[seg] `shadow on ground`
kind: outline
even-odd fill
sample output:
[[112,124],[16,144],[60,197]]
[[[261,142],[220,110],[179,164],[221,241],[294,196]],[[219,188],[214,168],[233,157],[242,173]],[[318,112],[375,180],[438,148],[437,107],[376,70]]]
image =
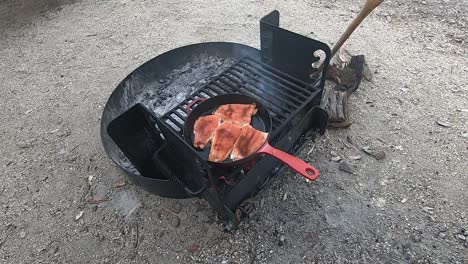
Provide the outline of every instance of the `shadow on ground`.
[[22,25],[29,24],[33,21],[35,17],[42,14],[46,12],[55,10],[57,11],[61,9],[63,5],[72,4],[78,2],[78,0],[0,0],[0,23],[2,30],[15,28]]

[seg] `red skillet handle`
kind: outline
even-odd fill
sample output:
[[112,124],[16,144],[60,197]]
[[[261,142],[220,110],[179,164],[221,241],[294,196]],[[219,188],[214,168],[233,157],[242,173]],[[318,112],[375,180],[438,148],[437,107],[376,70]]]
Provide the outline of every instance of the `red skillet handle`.
[[187,114],[190,114],[194,105],[200,102],[202,102],[206,100],[206,98],[198,98],[194,100],[188,104],[186,108],[187,112]]
[[273,147],[267,142],[258,152],[260,154],[267,154],[274,157],[278,159],[287,165],[292,169],[307,179],[312,181],[316,180],[319,176],[319,171],[315,168],[302,160],[285,152],[280,150]]

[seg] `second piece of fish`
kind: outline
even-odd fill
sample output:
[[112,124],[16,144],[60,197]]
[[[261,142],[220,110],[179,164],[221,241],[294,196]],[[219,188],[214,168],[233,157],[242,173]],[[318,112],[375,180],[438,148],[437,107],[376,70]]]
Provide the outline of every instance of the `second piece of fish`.
[[215,162],[222,162],[228,158],[231,152],[233,147],[241,134],[242,128],[230,122],[224,122],[218,126],[213,135],[212,143],[210,152],[208,160]]
[[231,155],[231,160],[238,160],[246,157],[256,152],[265,142],[267,138],[268,133],[263,132],[256,129],[249,125],[242,126],[241,134],[234,146]]

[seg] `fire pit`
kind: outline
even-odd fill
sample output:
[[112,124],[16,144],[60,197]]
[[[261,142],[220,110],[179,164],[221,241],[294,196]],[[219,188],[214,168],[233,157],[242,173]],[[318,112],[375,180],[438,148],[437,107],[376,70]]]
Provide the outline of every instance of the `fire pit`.
[[[266,106],[272,117],[271,144],[277,148],[292,154],[298,153],[309,139],[325,132],[328,116],[319,106],[325,80],[325,74],[317,74],[313,64],[319,61],[322,53],[323,66],[320,71],[326,72],[331,55],[329,47],[323,43],[286,30],[279,27],[279,13],[275,10],[260,20],[260,50],[242,44],[222,42],[202,43],[181,47],[167,52],[147,62],[135,70],[121,82],[109,98],[104,110],[101,123],[101,136],[106,153],[128,176],[134,183],[157,195],[174,198],[200,197],[206,199],[224,221],[226,230],[232,230],[253,207],[246,200],[265,188],[272,179],[284,172],[285,166],[272,157],[258,157],[247,165],[227,169],[211,167],[183,138],[183,128],[187,115],[186,106],[198,98],[208,98],[219,95],[237,93],[253,97]],[[313,80],[310,76],[319,76]]]

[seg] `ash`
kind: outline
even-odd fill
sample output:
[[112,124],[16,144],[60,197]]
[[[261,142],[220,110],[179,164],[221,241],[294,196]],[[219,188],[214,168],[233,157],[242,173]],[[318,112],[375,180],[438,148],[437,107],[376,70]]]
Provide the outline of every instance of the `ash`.
[[237,61],[233,59],[210,56],[199,58],[186,64],[182,67],[175,70],[164,79],[158,80],[141,94],[137,96],[137,100],[139,101],[155,112],[157,116],[161,116],[180,103],[193,93],[236,62]]
[[[163,115],[171,109],[183,101],[197,90],[201,88],[212,79],[234,64],[237,60],[230,58],[224,58],[213,56],[204,56],[196,59],[173,71],[164,79],[156,80],[152,83],[146,84],[138,78],[134,79],[127,83],[129,89],[126,89],[127,93],[123,96],[121,103],[128,106],[138,102],[142,103],[151,110],[155,112],[158,117]],[[119,160],[121,166],[137,174],[140,174],[124,154],[119,151]],[[134,88],[136,84],[145,85],[143,91],[135,96],[132,100]]]

